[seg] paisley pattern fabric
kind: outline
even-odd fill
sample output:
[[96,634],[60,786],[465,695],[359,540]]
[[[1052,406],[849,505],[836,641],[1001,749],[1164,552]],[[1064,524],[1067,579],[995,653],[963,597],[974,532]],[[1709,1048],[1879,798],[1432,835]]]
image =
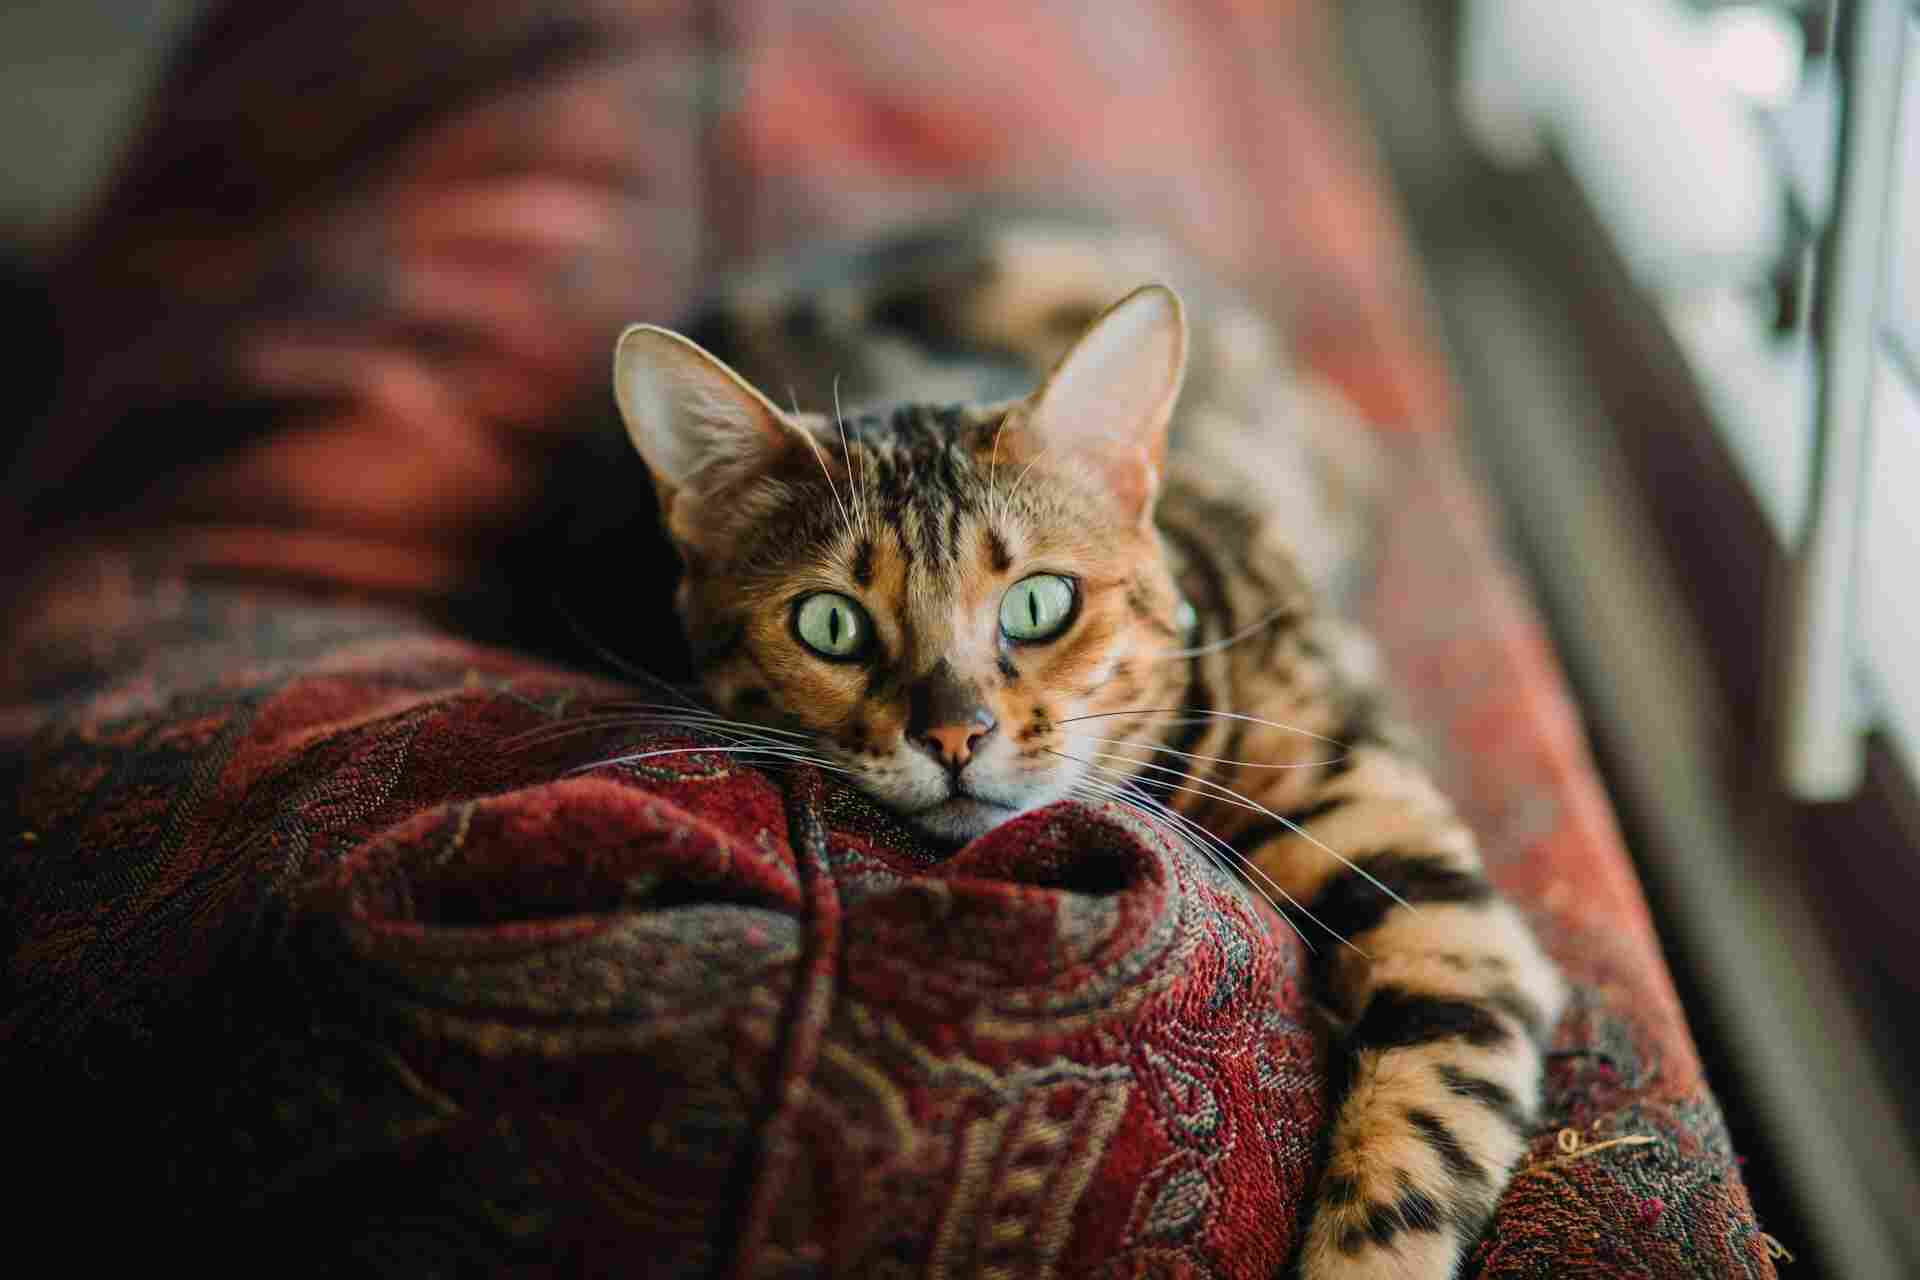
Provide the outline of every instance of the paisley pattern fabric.
[[1502,891],[1518,902],[1579,992],[1555,1042],[1544,1127],[1468,1266],[1482,1276],[1769,1276],[1774,1272],[1550,649],[1455,458],[1446,376],[1417,323],[1405,249],[1335,81],[1327,15],[1309,0],[932,7],[618,0],[542,5],[413,1],[369,7],[217,5],[173,68],[121,177],[71,242],[54,284],[70,360],[65,393],[10,475],[37,585],[9,611],[0,671],[0,1056],[22,1223],[92,1215],[63,1241],[69,1259],[137,1251],[280,1272],[732,1275],[1270,1275],[1285,1264],[1318,1164],[1326,1085],[1300,942],[1189,853],[1119,813],[1068,806],[1033,814],[943,861],[825,776],[760,773],[698,751],[579,770],[604,756],[697,746],[678,736],[544,736],[569,715],[646,694],[438,630],[420,610],[481,577],[537,506],[619,323],[670,316],[704,272],[797,230],[845,230],[953,187],[1075,193],[1159,222],[1285,303],[1302,351],[1367,407],[1402,463],[1367,618]]
[[[52,1195],[108,1194],[158,1231],[184,1223],[217,1257],[298,1231],[319,1203],[341,1227],[306,1242],[296,1262],[401,1273],[480,1267],[595,1272],[643,1259],[660,1274],[1271,1275],[1287,1258],[1319,1162],[1327,1084],[1300,939],[1188,849],[1121,811],[1066,804],[1023,817],[943,861],[856,793],[805,767],[770,775],[662,730],[555,731],[648,695],[459,640],[405,616],[157,578],[131,570],[93,655],[7,714],[9,983],[4,1024],[11,1096],[35,1100],[22,1132]],[[1471,1262],[1484,1275],[1766,1276],[1773,1268],[1548,659],[1446,450],[1410,447],[1374,601],[1389,654],[1448,776],[1487,839],[1490,874],[1529,911],[1579,992],[1554,1044],[1544,1127]]]
[[[12,905],[20,922],[4,1033],[20,1087],[61,1063],[85,1062],[84,1080],[34,1088],[80,1182],[233,1241],[271,1239],[322,1203],[352,1227],[312,1244],[299,1261],[407,1272],[526,1257],[594,1273],[644,1260],[663,1274],[1129,1274],[1174,1265],[1220,1274],[1265,1274],[1282,1264],[1313,1168],[1323,1103],[1319,1047],[1303,1016],[1303,952],[1209,864],[1124,812],[1065,807],[1026,816],[942,862],[862,797],[803,766],[776,778],[669,734],[545,732],[616,702],[617,689],[377,614],[208,589],[142,584],[117,661],[50,704],[10,719],[9,756],[25,768],[10,799]],[[117,1151],[104,1170],[80,1152]]]

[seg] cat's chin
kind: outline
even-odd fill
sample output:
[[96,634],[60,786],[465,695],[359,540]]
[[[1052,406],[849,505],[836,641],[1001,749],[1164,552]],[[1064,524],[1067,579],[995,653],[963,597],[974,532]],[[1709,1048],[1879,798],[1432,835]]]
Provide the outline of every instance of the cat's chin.
[[975,838],[1017,815],[1021,810],[968,796],[955,796],[907,816],[908,820],[925,834],[944,843],[959,845]]

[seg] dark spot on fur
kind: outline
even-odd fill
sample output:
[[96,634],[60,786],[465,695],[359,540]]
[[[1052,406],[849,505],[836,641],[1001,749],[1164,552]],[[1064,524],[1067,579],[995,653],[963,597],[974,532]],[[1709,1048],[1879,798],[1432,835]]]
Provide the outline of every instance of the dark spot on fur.
[[1395,1176],[1402,1190],[1397,1200],[1392,1204],[1376,1202],[1369,1205],[1363,1225],[1348,1228],[1339,1238],[1338,1247],[1349,1256],[1358,1255],[1369,1242],[1379,1248],[1387,1248],[1402,1231],[1439,1232],[1448,1219],[1436,1201],[1413,1186],[1409,1177],[1402,1171]]
[[1413,1231],[1438,1233],[1447,1219],[1437,1202],[1429,1196],[1415,1188],[1407,1188],[1397,1201],[1394,1208],[1404,1228]]
[[1379,988],[1350,1033],[1348,1043],[1349,1050],[1401,1048],[1456,1037],[1478,1047],[1490,1047],[1506,1043],[1511,1037],[1491,1011],[1476,1002],[1417,994],[1395,984]]
[[745,710],[761,709],[770,705],[771,699],[769,692],[763,688],[755,686],[743,689],[735,695],[735,704],[738,709]]
[[1018,668],[1006,654],[1002,653],[997,658],[997,668],[1008,684],[1017,683],[1021,674]]
[[1354,1203],[1359,1197],[1359,1186],[1353,1178],[1337,1175],[1328,1175],[1321,1185],[1319,1197],[1322,1202],[1335,1206],[1344,1206]]
[[997,530],[988,525],[984,530],[986,559],[993,572],[1002,573],[1006,572],[1011,568],[1012,560],[1009,550]]
[[[1305,909],[1342,937],[1353,942],[1376,927],[1399,905],[1366,876],[1371,875],[1410,904],[1479,904],[1492,900],[1493,889],[1481,875],[1448,866],[1439,855],[1422,853],[1376,853],[1353,859],[1353,864],[1330,878]],[[1264,842],[1288,831],[1283,824],[1274,823],[1256,827],[1234,845],[1249,856]]]
[[855,583],[862,588],[868,587],[871,583],[873,572],[874,545],[870,538],[862,537],[856,546],[852,572]]
[[1518,1021],[1529,1039],[1539,1041],[1548,1029],[1545,1025],[1545,1015],[1538,1003],[1517,988],[1507,984],[1503,984],[1488,994],[1487,1000],[1494,1007]]
[[1293,823],[1304,825],[1335,811],[1352,801],[1353,797],[1341,795],[1325,797],[1313,803],[1288,812],[1284,816]]
[[1530,1128],[1517,1100],[1511,1091],[1496,1081],[1479,1076],[1453,1064],[1442,1063],[1435,1069],[1447,1089],[1456,1096],[1471,1100],[1487,1109],[1519,1136],[1526,1137]]
[[1488,1181],[1488,1173],[1465,1149],[1451,1129],[1438,1115],[1420,1108],[1407,1108],[1406,1117],[1428,1147],[1438,1155],[1442,1163],[1455,1178],[1463,1182],[1484,1183]]
[[1183,638],[1176,624],[1155,615],[1146,586],[1139,578],[1129,580],[1124,601],[1129,609],[1139,620],[1170,639],[1177,641]]

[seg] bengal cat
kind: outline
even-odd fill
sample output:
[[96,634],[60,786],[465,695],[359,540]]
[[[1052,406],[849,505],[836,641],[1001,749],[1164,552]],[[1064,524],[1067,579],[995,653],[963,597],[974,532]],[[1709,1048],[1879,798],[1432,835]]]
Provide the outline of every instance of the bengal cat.
[[832,258],[756,271],[724,287],[696,331],[759,379],[767,394],[688,337],[646,325],[627,329],[615,354],[615,395],[686,571],[676,601],[702,687],[718,712],[763,727],[787,751],[849,773],[855,785],[937,841],[963,842],[1026,810],[1072,798],[1150,809],[1217,857],[1241,862],[1249,883],[1351,944],[1322,948],[1318,994],[1342,1029],[1345,1081],[1299,1264],[1304,1277],[1448,1277],[1484,1227],[1536,1117],[1543,1044],[1563,1004],[1563,985],[1515,910],[1484,879],[1474,839],[1385,718],[1365,639],[1332,606],[1365,538],[1371,484],[1362,436],[1338,401],[1288,364],[1274,326],[1151,241],[1061,223],[1012,220],[922,231]]

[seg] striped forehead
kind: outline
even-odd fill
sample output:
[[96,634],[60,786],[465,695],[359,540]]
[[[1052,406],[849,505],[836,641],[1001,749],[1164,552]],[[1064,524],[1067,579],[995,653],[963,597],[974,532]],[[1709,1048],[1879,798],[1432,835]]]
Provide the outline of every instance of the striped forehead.
[[970,442],[978,420],[966,406],[906,405],[881,414],[860,414],[845,423],[853,454],[847,466],[860,504],[854,516],[874,542],[858,539],[854,568],[856,580],[871,570],[873,556],[890,552],[904,560],[911,592],[932,589],[978,555],[980,517],[986,514],[987,481],[973,459]]

